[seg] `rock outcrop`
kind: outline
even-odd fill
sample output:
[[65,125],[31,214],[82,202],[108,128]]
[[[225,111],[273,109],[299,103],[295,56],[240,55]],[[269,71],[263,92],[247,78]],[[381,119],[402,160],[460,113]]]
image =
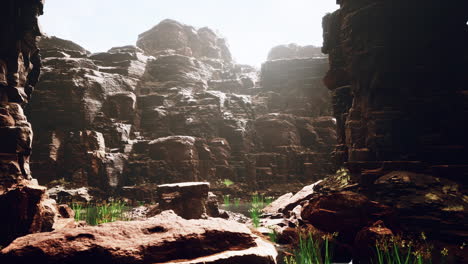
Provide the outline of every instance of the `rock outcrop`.
[[[341,8],[323,18],[324,40],[323,52],[329,54],[330,69],[323,80],[333,95],[333,109],[337,124],[338,145],[334,153],[337,166],[346,166],[351,174],[344,172],[307,187],[295,195],[289,194],[282,197],[264,211],[274,218],[276,213],[283,213],[286,219],[280,222],[278,230],[288,232],[287,225],[307,226],[330,233],[338,232],[337,242],[346,244],[354,261],[368,263],[368,251],[362,245],[375,245],[376,239],[397,235],[411,238],[423,235],[440,247],[451,248],[451,257],[455,264],[466,262],[466,253],[461,246],[467,238],[466,231],[467,203],[466,196],[467,156],[466,126],[459,125],[466,121],[468,52],[467,12],[467,3],[459,3],[443,8],[442,0],[428,1],[391,1],[338,1]],[[450,50],[458,56],[446,56],[446,50]]]
[[[333,91],[335,112],[338,126],[339,147],[337,151],[338,160],[346,162],[353,173],[358,174],[363,182],[372,183],[380,174],[374,171],[408,170],[466,181],[468,170],[468,144],[466,138],[467,126],[462,124],[466,122],[467,88],[466,70],[468,66],[468,51],[467,12],[467,3],[462,1],[448,7],[438,0],[426,1],[398,1],[374,3],[370,1],[339,1],[342,8],[324,18],[324,52],[330,54],[330,70],[325,79],[327,86]],[[447,55],[447,50],[455,56]]]
[[27,234],[51,230],[55,220],[55,201],[48,199],[45,188],[38,185],[36,180],[32,178],[29,162],[33,137],[31,125],[24,114],[21,104],[27,103],[38,80],[41,69],[41,59],[37,45],[36,39],[41,33],[38,26],[37,17],[43,13],[43,1],[1,1],[0,6],[0,34],[2,38],[0,45],[0,210],[2,214],[0,221],[0,246],[4,246],[16,238]]
[[207,182],[187,182],[185,183],[158,185],[157,194],[157,203],[158,201],[160,211],[173,210],[178,215],[186,219],[199,219],[207,216],[207,207],[210,184]]
[[423,233],[427,244],[450,248],[453,256],[454,262],[449,263],[464,263],[463,258],[467,256],[462,246],[468,237],[465,231],[468,227],[466,223],[468,202],[466,198],[466,187],[448,179],[405,171],[394,171],[380,177],[376,180],[371,193],[352,181],[350,176],[343,173],[327,178],[312,185],[307,186],[295,194],[289,193],[281,197],[263,210],[265,219],[261,221],[265,226],[269,226],[277,232],[279,241],[289,243],[295,239],[296,233],[291,231],[291,227],[310,228],[317,231],[332,234],[337,234],[334,243],[347,249],[342,253],[342,257],[365,263],[369,262],[370,253],[368,246],[374,247],[379,238],[397,236],[417,243]]
[[139,35],[137,46],[145,51],[149,55],[157,57],[163,53],[170,53],[172,52],[189,57],[194,57],[198,59],[207,59],[220,60],[231,64],[232,59],[231,54],[224,38],[219,37],[214,31],[206,27],[199,29],[168,19],[162,21],[157,25],[151,29]]
[[[226,178],[254,189],[265,189],[275,183],[312,182],[333,171],[330,153],[336,143],[335,122],[329,115],[331,107],[328,91],[320,81],[327,69],[326,58],[286,59],[268,62],[263,67],[261,75],[253,67],[237,64],[232,60],[226,41],[207,28],[197,29],[172,20],[166,20],[139,36],[137,46],[115,47],[104,53],[91,54],[79,45],[53,37],[43,38],[39,43],[44,55],[44,72],[31,107],[30,115],[36,130],[32,167],[38,180],[45,183],[63,179],[74,184],[72,190],[85,186],[100,188],[110,194],[128,195],[128,190],[144,189],[161,184],[191,181],[208,181],[215,184]],[[153,199],[150,197],[137,197],[143,200]],[[140,191],[141,196],[145,196],[146,191]],[[56,118],[45,118],[52,115]]]
[[304,58],[323,57],[324,55],[322,52],[320,47],[316,47],[312,45],[302,46],[293,43],[286,45],[280,45],[272,48],[268,55],[267,60],[290,59],[300,58]]
[[196,220],[184,220],[170,211],[166,211],[161,214],[145,221],[119,222],[104,224],[98,227],[88,227],[65,229],[49,233],[33,234],[16,240],[0,252],[0,262],[5,263],[18,264],[36,262],[53,264],[58,263],[68,264],[77,263],[125,263],[129,264],[172,263],[200,264],[205,263],[239,263],[262,264],[274,264],[277,253],[273,245],[256,236],[244,225],[222,219]]
[[37,135],[34,141],[35,155],[33,159],[32,168],[40,182],[46,183],[61,178],[75,183],[80,187],[89,185],[106,190],[111,190],[121,186],[124,164],[131,140],[130,135],[136,112],[136,98],[134,91],[140,77],[145,70],[146,56],[136,47],[113,48],[109,52],[91,55],[78,45],[53,37],[45,37],[38,43],[45,56],[43,63],[45,68],[34,99],[30,106],[30,116]]

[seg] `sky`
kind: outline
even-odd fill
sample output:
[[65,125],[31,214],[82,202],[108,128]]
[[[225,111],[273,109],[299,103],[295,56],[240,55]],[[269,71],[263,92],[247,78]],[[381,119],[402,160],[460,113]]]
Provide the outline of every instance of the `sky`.
[[328,12],[332,12],[338,8],[334,0],[47,0],[45,4],[45,14],[39,19],[43,30],[48,35],[71,40],[92,52],[108,51],[111,47],[130,45],[135,45],[139,34],[151,28],[163,20],[169,18],[198,28],[207,26],[218,32],[227,39],[232,55],[238,63],[255,65],[259,66],[265,60],[270,49],[276,45],[294,43],[301,45],[311,45],[322,46],[322,29],[321,25],[322,17]]

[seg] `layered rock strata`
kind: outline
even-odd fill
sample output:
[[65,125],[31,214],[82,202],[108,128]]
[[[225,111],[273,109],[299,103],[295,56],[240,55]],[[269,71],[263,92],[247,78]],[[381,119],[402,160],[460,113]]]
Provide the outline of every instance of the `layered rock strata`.
[[[140,36],[136,46],[113,48],[107,52],[92,54],[74,43],[53,37],[44,38],[39,42],[45,58],[42,63],[46,66],[31,108],[31,118],[36,130],[32,167],[40,181],[46,183],[62,179],[75,184],[74,189],[84,186],[98,187],[110,194],[129,194],[131,190],[140,190],[139,194],[145,194],[148,186],[175,182],[204,181],[215,183],[228,179],[254,189],[265,188],[275,183],[311,181],[322,177],[333,170],[330,154],[336,139],[334,120],[330,117],[330,101],[327,89],[319,81],[327,69],[326,58],[286,58],[265,63],[261,75],[252,67],[236,64],[232,59],[225,41],[208,28],[196,29],[172,20],[165,20]],[[45,113],[52,114],[57,118],[45,118]]]
[[[328,232],[340,232],[340,240],[352,245],[354,260],[366,261],[364,250],[358,248],[360,243],[368,243],[371,236],[374,244],[380,235],[390,236],[396,234],[416,237],[423,233],[433,242],[453,250],[453,263],[466,262],[466,254],[461,246],[466,240],[466,225],[462,219],[466,218],[467,141],[465,136],[467,127],[462,125],[466,119],[466,84],[468,30],[466,23],[468,16],[463,10],[467,10],[467,4],[459,2],[449,7],[439,1],[391,1],[338,1],[340,9],[323,17],[324,41],[323,52],[329,54],[330,69],[323,80],[333,95],[333,109],[337,124],[338,145],[335,151],[336,164],[348,167],[351,173],[324,180],[304,202],[298,205],[294,200],[287,202],[288,196],[269,211],[275,212],[279,210],[291,217],[301,211],[301,221]],[[450,49],[458,56],[446,56],[445,51]],[[375,231],[377,226],[381,227],[382,234]],[[352,215],[348,209],[356,206]]]
[[0,221],[0,246],[6,245],[14,239],[27,234],[51,230],[55,220],[55,201],[49,200],[46,194],[46,188],[38,185],[32,177],[29,165],[33,133],[31,126],[23,112],[21,104],[25,103],[31,98],[32,92],[38,80],[41,67],[41,60],[35,38],[41,34],[37,22],[37,17],[42,14],[43,2],[39,1],[32,2],[26,1],[3,1],[0,5],[0,34],[3,38],[0,42],[0,210],[2,214]]
[[[362,172],[361,180],[371,182],[378,176],[373,170],[389,171],[403,169],[466,181],[467,171],[468,144],[466,138],[467,126],[461,125],[466,122],[467,90],[466,68],[468,64],[466,12],[467,4],[462,1],[447,7],[441,1],[395,1],[390,2],[354,1],[339,1],[341,8],[324,18],[324,52],[330,54],[330,70],[325,79],[327,86],[333,91],[335,112],[338,123],[338,134],[340,146],[337,150],[339,160],[346,161],[353,173]],[[457,56],[446,55],[447,49]]]

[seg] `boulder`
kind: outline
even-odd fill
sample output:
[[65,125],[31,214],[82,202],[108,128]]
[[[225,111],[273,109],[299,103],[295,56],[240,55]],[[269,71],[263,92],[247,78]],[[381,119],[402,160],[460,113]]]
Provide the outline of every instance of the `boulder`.
[[111,264],[118,263],[132,264],[169,263],[185,263],[190,264],[201,263],[225,263],[274,264],[277,253],[273,245],[264,241],[255,235],[244,225],[222,219],[196,220],[184,220],[170,211],[166,211],[159,215],[144,221],[120,222],[103,224],[97,227],[87,227],[61,230],[48,233],[35,234],[17,239],[11,244],[0,252],[0,262],[5,263],[18,264],[36,262],[54,264],[52,263],[74,264],[86,262],[91,263]]
[[4,213],[0,219],[0,245],[5,246],[18,237],[33,233],[51,231],[56,217],[55,200],[47,200],[46,188],[25,180],[21,181],[5,189],[0,188],[0,210]]
[[463,220],[468,218],[468,204],[466,187],[464,185],[448,179],[431,175],[405,171],[392,171],[378,178],[374,184],[373,193],[368,196],[378,202],[395,208],[398,218],[398,222],[404,233],[411,233],[417,235],[424,231],[428,238],[456,244],[461,244],[468,239],[468,233],[463,230],[468,230],[468,223]]
[[186,219],[199,219],[206,216],[207,211],[206,209],[210,184],[207,182],[186,182],[184,183],[180,183],[159,185],[157,189],[157,200],[160,210],[164,211],[167,210],[173,210],[178,215]]
[[214,193],[210,192],[209,191],[206,205],[206,212],[208,216],[213,217],[219,217],[220,215],[219,205],[217,197]]
[[71,202],[88,203],[97,200],[98,197],[95,198],[89,188],[85,187],[77,188],[67,188],[64,186],[55,186],[47,190],[47,195],[61,203],[73,203]]
[[395,235],[392,230],[386,227],[383,221],[379,220],[368,227],[365,227],[358,232],[355,239],[353,246],[353,250],[354,260],[358,261],[359,260],[366,261],[370,255],[371,257],[375,252],[375,247],[379,242],[392,239]]
[[314,189],[321,181],[315,183],[304,187],[298,192],[293,195],[289,194],[285,194],[276,200],[269,206],[265,208],[265,212],[276,213],[280,212],[288,216],[292,210],[299,205],[308,200],[312,198],[315,194]]
[[278,198],[269,205],[265,207],[262,211],[266,214],[276,214],[281,212],[290,202],[294,194],[292,193],[287,193]]
[[357,233],[363,228],[371,225],[378,220],[382,220],[389,225],[394,224],[394,213],[390,207],[378,203],[370,200],[364,195],[358,193],[347,191],[322,195],[311,199],[303,207],[301,214],[302,219],[320,230],[330,233],[338,232],[346,240],[353,241]]

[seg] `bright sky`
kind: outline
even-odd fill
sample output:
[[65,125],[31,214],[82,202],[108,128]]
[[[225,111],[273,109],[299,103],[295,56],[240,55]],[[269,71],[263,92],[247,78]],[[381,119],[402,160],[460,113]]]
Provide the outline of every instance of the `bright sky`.
[[334,11],[338,7],[335,0],[46,0],[45,13],[40,19],[43,30],[46,34],[74,41],[92,52],[106,51],[115,46],[135,45],[138,35],[167,18],[174,19],[180,22],[191,25],[197,28],[207,26],[221,33],[227,39],[234,58],[238,63],[260,65],[266,58],[267,54],[272,47],[281,44],[296,43],[302,45],[312,44],[318,46],[322,45],[322,30],[321,25],[322,17],[328,12]]

